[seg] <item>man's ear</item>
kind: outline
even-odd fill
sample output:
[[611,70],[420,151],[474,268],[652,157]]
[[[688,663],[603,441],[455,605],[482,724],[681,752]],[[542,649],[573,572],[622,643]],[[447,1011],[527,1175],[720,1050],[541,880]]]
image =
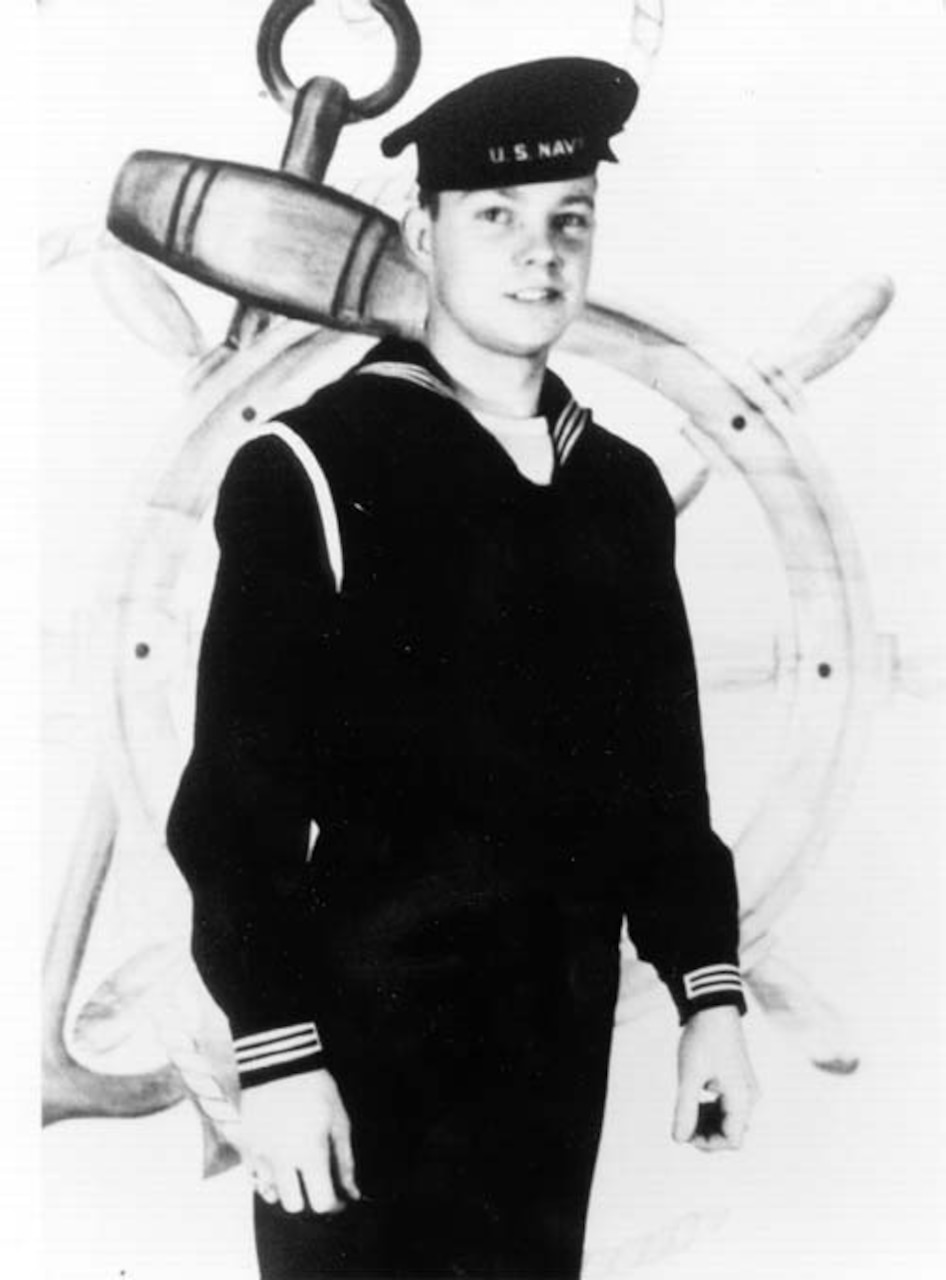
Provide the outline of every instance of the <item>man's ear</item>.
[[411,259],[423,274],[429,274],[431,259],[432,222],[430,211],[415,204],[407,210],[401,222],[401,233],[403,242]]

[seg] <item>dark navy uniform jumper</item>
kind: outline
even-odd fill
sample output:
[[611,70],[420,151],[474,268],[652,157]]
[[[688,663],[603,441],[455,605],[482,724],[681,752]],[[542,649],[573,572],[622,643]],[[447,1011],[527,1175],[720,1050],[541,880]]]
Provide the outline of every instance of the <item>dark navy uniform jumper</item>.
[[[169,822],[170,845],[194,892],[194,953],[208,987],[230,1019],[244,1086],[325,1064],[334,1074],[351,1118],[361,1201],[337,1217],[296,1216],[255,1201],[264,1276],[573,1277],[579,1273],[585,1217],[605,1095],[622,923],[667,983],[682,1015],[718,1003],[739,1004],[736,895],[731,856],[709,825],[693,656],[673,565],[674,508],[655,466],[643,453],[592,423],[553,374],[546,374],[540,408],[552,426],[558,462],[548,487],[526,480],[500,445],[449,393],[448,379],[421,345],[383,340],[357,368],[282,419],[299,450],[273,435],[242,447],[222,484],[216,522],[221,558],[200,661],[196,740]],[[314,458],[330,493],[337,531],[318,501],[301,456]]]

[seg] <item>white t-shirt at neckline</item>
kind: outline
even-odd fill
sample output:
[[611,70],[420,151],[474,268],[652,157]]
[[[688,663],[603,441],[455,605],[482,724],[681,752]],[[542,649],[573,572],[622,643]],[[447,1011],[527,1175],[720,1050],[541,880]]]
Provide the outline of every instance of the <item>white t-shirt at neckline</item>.
[[550,485],[554,469],[555,455],[546,417],[515,418],[476,410],[474,417],[497,441],[510,457],[521,474],[535,484]]

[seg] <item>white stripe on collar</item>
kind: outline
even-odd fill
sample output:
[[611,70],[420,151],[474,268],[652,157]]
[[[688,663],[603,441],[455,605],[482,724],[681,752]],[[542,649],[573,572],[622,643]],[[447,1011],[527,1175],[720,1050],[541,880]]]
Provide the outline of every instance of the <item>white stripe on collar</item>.
[[360,366],[355,371],[356,375],[371,374],[400,379],[420,386],[452,401],[459,403],[459,399],[450,387],[429,370],[414,363],[394,361],[380,361]]
[[[455,392],[432,372],[421,365],[398,361],[379,361],[360,366],[354,371],[358,374],[372,374],[400,379],[421,387],[463,406]],[[570,397],[551,428],[550,433],[558,467],[564,465],[574,446],[592,418],[589,409],[580,406]]]

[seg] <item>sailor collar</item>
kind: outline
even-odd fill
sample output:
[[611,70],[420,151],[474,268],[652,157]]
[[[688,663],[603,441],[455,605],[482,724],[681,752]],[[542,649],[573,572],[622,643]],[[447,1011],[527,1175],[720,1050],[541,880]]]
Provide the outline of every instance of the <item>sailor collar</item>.
[[[389,339],[378,344],[351,373],[358,376],[369,375],[407,382],[458,405],[475,421],[475,417],[462,402],[449,375],[423,344],[401,340]],[[591,411],[577,403],[562,380],[547,370],[540,394],[538,413],[548,421],[557,471],[564,465],[578,440],[592,419]]]

